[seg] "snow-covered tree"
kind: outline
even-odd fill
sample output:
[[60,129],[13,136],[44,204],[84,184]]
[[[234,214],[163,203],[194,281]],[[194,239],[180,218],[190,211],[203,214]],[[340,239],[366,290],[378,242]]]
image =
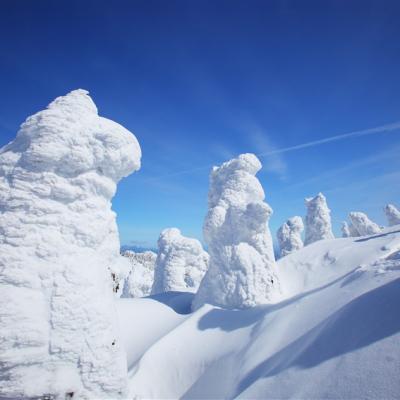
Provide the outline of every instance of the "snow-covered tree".
[[194,299],[193,308],[197,309],[205,303],[209,303],[228,308],[243,308],[274,301],[280,294],[279,281],[275,271],[276,267],[271,236],[268,226],[268,221],[272,211],[269,205],[264,202],[264,190],[255,175],[261,169],[261,163],[254,154],[243,154],[236,158],[224,163],[219,167],[214,167],[211,173],[208,200],[209,209],[203,227],[204,239],[208,246],[210,257],[209,268]]
[[301,235],[304,229],[304,225],[301,217],[296,216],[287,220],[279,229],[277,233],[277,237],[279,244],[280,248],[280,252],[281,258],[300,249],[303,247],[303,243]]
[[348,223],[345,221],[343,221],[341,227],[342,237],[344,238],[351,237],[350,229]]
[[147,251],[140,253],[138,253],[128,250],[121,254],[129,259],[131,265],[131,269],[128,276],[125,281],[122,297],[144,297],[150,295],[154,279],[155,262],[157,257],[157,254],[151,251]]
[[120,246],[115,216],[110,204],[119,180],[140,168],[141,150],[135,137],[119,124],[99,116],[95,105],[85,90],[76,90],[63,97],[57,98],[44,110],[28,118],[19,130],[16,139],[0,150],[0,332],[0,394],[8,398],[41,398],[45,395],[55,398],[126,398],[127,371],[125,350],[119,338],[110,273],[121,270]]
[[169,228],[162,231],[158,240],[158,253],[155,265],[154,281],[151,294],[155,294],[172,291],[181,291],[196,292],[201,281],[208,267],[208,253],[204,251],[200,242],[196,239],[183,236],[178,228]]
[[389,226],[392,226],[400,224],[400,210],[399,210],[392,204],[387,204],[384,209],[388,223]]
[[361,212],[352,212],[349,214],[349,218],[355,230],[358,234],[357,236],[373,235],[381,232],[380,226],[370,220],[366,214]]
[[318,195],[312,198],[306,198],[305,203],[307,210],[307,214],[305,220],[305,238],[304,245],[308,245],[319,240],[330,239],[334,238],[331,223],[330,210],[328,207],[325,196],[320,192]]

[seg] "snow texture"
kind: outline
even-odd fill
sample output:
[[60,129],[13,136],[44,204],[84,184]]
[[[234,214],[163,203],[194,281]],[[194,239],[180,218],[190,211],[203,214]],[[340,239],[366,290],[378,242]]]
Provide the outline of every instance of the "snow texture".
[[155,267],[154,281],[151,294],[155,294],[173,291],[196,292],[202,279],[204,276],[208,267],[208,253],[204,251],[200,242],[195,239],[183,236],[178,228],[169,228],[162,231],[158,240],[158,252]]
[[388,225],[391,226],[397,225],[400,224],[400,210],[399,210],[392,204],[387,204],[384,209],[386,217],[388,221]]
[[210,176],[210,185],[208,199],[208,212],[204,222],[203,231],[210,255],[210,262],[209,269],[202,282],[193,302],[193,308],[196,309],[206,303],[228,308],[242,308],[251,307],[259,304],[273,302],[279,297],[280,287],[277,275],[272,240],[268,224],[269,217],[272,213],[271,207],[264,202],[265,195],[262,187],[255,175],[262,167],[260,162],[254,154],[243,154],[236,158],[224,163],[219,167],[214,167]]
[[343,221],[341,227],[342,237],[344,238],[351,237],[351,234],[349,226],[347,222],[345,221]]
[[304,229],[304,225],[301,217],[296,216],[287,220],[279,229],[277,233],[277,237],[280,248],[280,256],[283,257],[300,249],[303,247],[303,243],[301,235]]
[[114,213],[111,209],[111,199],[115,194],[117,181],[140,168],[141,150],[135,137],[127,130],[115,122],[99,116],[95,105],[85,90],[75,90],[65,96],[57,98],[44,110],[28,118],[22,125],[15,140],[0,150],[0,316],[0,328],[2,339],[0,343],[0,396],[18,398],[45,396],[63,399],[73,396],[80,399],[125,397],[127,378],[126,354],[118,332],[110,271],[120,272],[126,268],[126,261],[119,254],[120,245]]
[[313,198],[306,198],[305,203],[307,210],[307,214],[305,220],[305,238],[304,245],[308,245],[319,240],[332,239],[334,238],[332,231],[330,212],[325,197],[322,193],[320,193]]
[[122,297],[144,297],[150,295],[152,286],[154,281],[154,275],[155,263],[157,256],[157,254],[151,251],[147,251],[140,253],[138,253],[128,250],[121,254],[129,259],[131,266],[128,276],[124,283],[123,293]]
[[356,236],[361,236],[372,235],[377,234],[381,232],[381,228],[377,224],[370,220],[366,214],[361,212],[352,212],[349,214],[349,218],[355,230],[359,234]]

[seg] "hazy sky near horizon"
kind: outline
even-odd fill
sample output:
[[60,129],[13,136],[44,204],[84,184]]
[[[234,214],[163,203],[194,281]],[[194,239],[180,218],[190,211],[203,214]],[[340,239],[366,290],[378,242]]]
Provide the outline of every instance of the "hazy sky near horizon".
[[220,1],[60,1],[3,0],[0,4],[0,88],[0,147],[12,140],[25,117],[42,109],[54,98],[77,88],[88,89],[101,115],[117,121],[136,134],[143,150],[142,169],[121,182],[112,206],[117,213],[122,244],[154,246],[160,231],[166,227],[177,226],[186,235],[202,238],[202,224],[207,208],[208,175],[211,167],[244,152],[259,153],[264,168],[258,175],[266,193],[266,200],[274,210],[270,225],[273,233],[288,217],[305,214],[304,198],[322,191],[328,199],[336,234],[339,234],[340,223],[350,211],[364,211],[379,223],[385,223],[382,207],[389,202],[400,205],[400,1]]

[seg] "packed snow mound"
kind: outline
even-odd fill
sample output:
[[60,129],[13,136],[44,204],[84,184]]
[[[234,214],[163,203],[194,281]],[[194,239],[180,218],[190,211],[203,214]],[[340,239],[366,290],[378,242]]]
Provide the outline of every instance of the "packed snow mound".
[[349,218],[354,229],[357,234],[356,236],[360,236],[371,235],[376,234],[381,232],[381,228],[377,224],[370,220],[366,214],[361,212],[352,212],[349,214]]
[[400,224],[400,210],[399,210],[392,204],[387,204],[384,209],[386,217],[388,221],[389,226],[392,226]]
[[[169,324],[163,335],[153,339],[138,361],[130,365],[130,397],[135,398],[157,399],[168,398],[201,399],[377,399],[397,399],[400,392],[400,323],[398,307],[400,300],[400,224],[379,234],[360,238],[343,238],[319,241],[281,259],[278,264],[281,279],[289,282],[285,287],[285,300],[272,305],[262,305],[244,310],[228,310],[206,305],[190,315],[167,317]],[[161,332],[167,322],[160,322],[155,331]]]
[[169,228],[162,231],[158,240],[158,253],[155,265],[154,281],[151,294],[155,294],[173,291],[183,291],[196,292],[200,283],[204,276],[208,267],[208,262],[209,258],[208,253],[204,251],[200,242],[196,239],[186,237],[181,234],[178,228]]
[[110,272],[121,273],[127,265],[118,252],[120,247],[115,215],[111,208],[111,198],[115,195],[117,181],[140,168],[141,151],[135,136],[120,125],[98,115],[96,107],[86,90],[77,90],[56,99],[44,110],[28,118],[22,125],[15,140],[0,150],[0,287],[1,294],[0,307],[2,340],[0,344],[0,394],[6,397],[21,398],[47,395],[62,398],[68,394],[78,398],[117,398],[124,396],[127,382],[126,357],[118,332]]
[[280,256],[283,257],[300,249],[303,247],[303,243],[301,235],[304,229],[304,225],[301,217],[295,216],[286,221],[279,229],[277,233],[277,237],[280,249]]
[[155,263],[157,256],[157,254],[151,251],[147,251],[140,253],[138,253],[128,250],[121,254],[129,260],[131,265],[129,273],[124,283],[123,293],[122,297],[144,297],[150,295],[152,286],[154,281],[154,275]]
[[236,158],[224,163],[219,167],[214,167],[210,176],[210,185],[208,199],[208,212],[205,219],[203,230],[205,242],[207,243],[210,256],[209,268],[200,286],[193,303],[194,310],[207,303],[229,308],[243,308],[274,301],[279,297],[280,287],[277,275],[271,235],[268,225],[269,218],[272,213],[271,207],[264,202],[264,190],[255,175],[261,168],[261,163],[254,154],[243,154]]
[[332,230],[330,211],[327,204],[325,196],[321,193],[313,198],[306,198],[305,203],[307,210],[307,214],[305,220],[305,238],[304,245],[308,245],[316,241],[328,239],[332,239],[334,237]]

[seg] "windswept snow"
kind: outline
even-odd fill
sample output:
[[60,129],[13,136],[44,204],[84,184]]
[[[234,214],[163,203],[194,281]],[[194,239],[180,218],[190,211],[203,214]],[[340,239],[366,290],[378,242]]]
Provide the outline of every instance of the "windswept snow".
[[280,256],[283,257],[300,249],[303,247],[303,242],[301,236],[304,229],[304,225],[301,217],[295,216],[286,221],[279,229],[277,233],[277,237],[280,249]]
[[352,212],[349,214],[349,218],[354,229],[358,234],[357,236],[373,235],[381,232],[381,228],[377,224],[370,220],[366,214],[361,212]]
[[332,232],[330,210],[328,207],[325,196],[321,193],[313,198],[306,198],[305,203],[307,210],[307,214],[305,220],[305,238],[304,245],[308,245],[316,241],[328,239],[332,239],[334,236]]
[[277,275],[271,235],[268,226],[268,221],[272,211],[271,207],[264,201],[265,195],[262,187],[255,175],[261,168],[261,163],[254,154],[243,154],[236,158],[224,163],[219,167],[214,167],[211,173],[208,200],[209,209],[203,226],[204,238],[208,246],[210,257],[209,268],[194,299],[193,306],[195,310],[206,303],[217,305],[229,308],[243,308],[274,301],[278,298],[280,291],[279,281]]
[[392,204],[387,204],[384,209],[388,222],[389,226],[392,226],[400,224],[400,210],[399,210]]
[[77,90],[56,99],[44,110],[28,118],[21,127],[15,140],[0,150],[0,292],[0,327],[2,339],[0,343],[0,396],[19,398],[49,395],[64,397],[72,394],[77,398],[118,398],[125,395],[127,379],[125,351],[116,325],[111,273],[122,274],[126,265],[119,253],[120,244],[114,214],[111,210],[111,198],[115,195],[117,181],[140,168],[141,150],[135,137],[119,124],[99,116],[95,105],[85,90]]
[[154,282],[152,289],[152,294],[162,293],[172,291],[185,291],[194,292],[198,289],[199,285],[207,270],[209,256],[203,249],[201,243],[196,239],[186,237],[181,234],[178,228],[169,228],[162,231],[158,240],[158,253],[155,266]]

